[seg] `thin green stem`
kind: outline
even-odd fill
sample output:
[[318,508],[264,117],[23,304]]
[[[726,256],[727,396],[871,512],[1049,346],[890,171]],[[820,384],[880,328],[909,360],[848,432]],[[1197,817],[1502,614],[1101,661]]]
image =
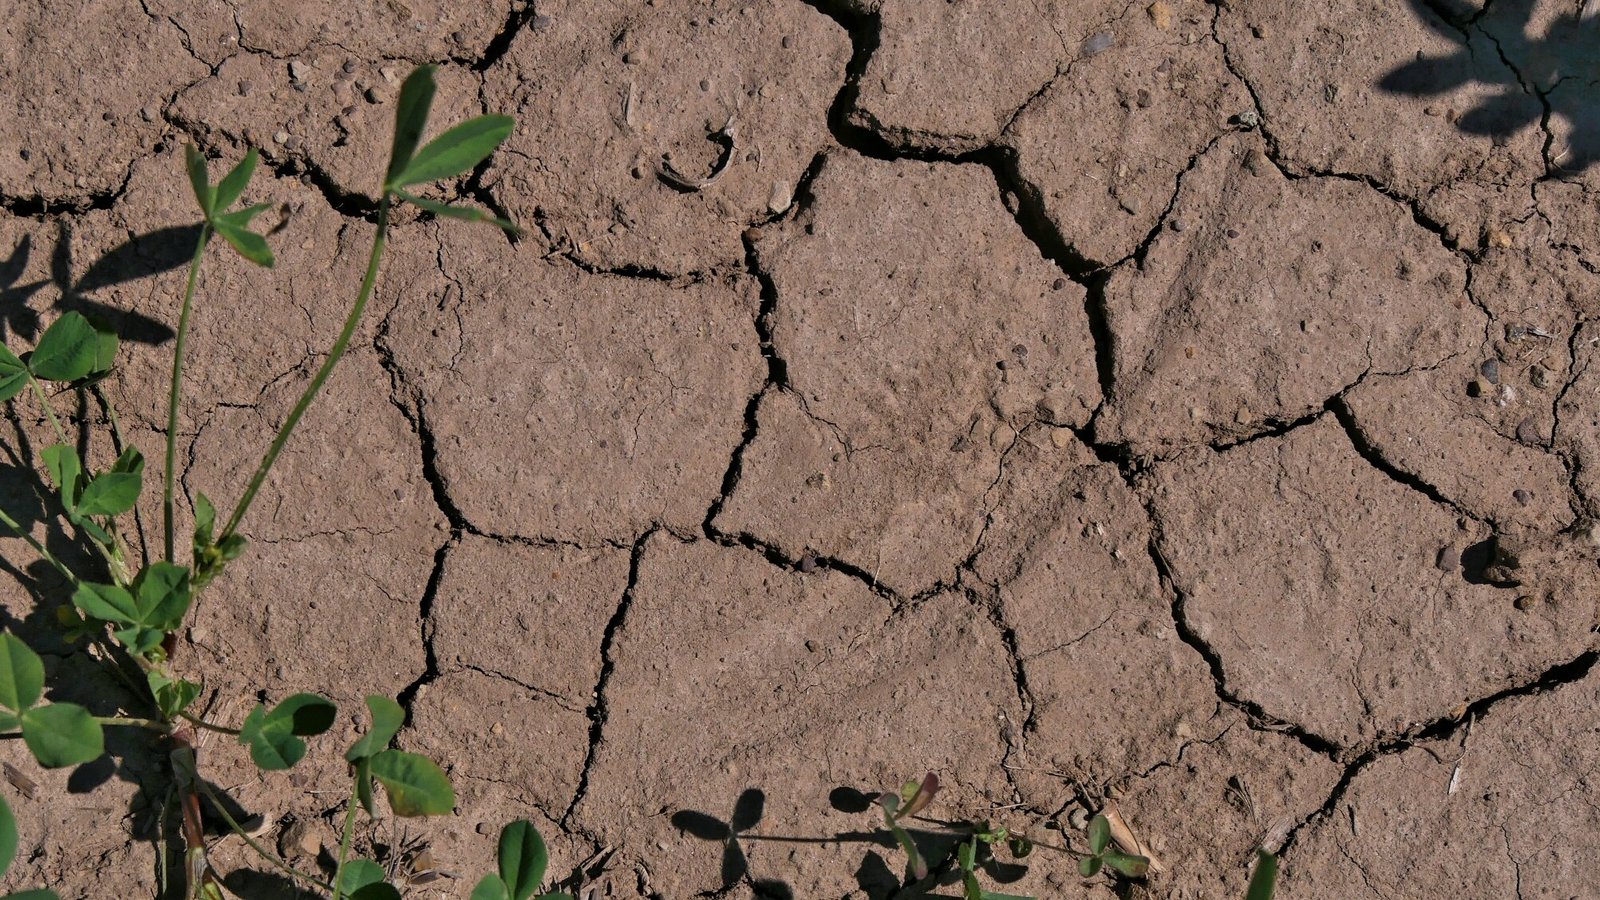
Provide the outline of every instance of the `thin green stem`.
[[277,868],[293,877],[321,890],[336,890],[334,885],[291,866],[256,842],[229,813],[224,802],[209,785],[197,779],[196,784],[212,803],[232,832],[242,838],[247,845],[259,855]]
[[328,356],[292,410],[267,451],[219,537],[218,542],[233,535],[295,427],[322,387],[347,348],[373,291],[382,255],[385,249],[391,197],[386,192],[379,206],[375,236],[366,272],[357,298]]
[[342,875],[343,867],[348,857],[353,835],[353,827],[358,801],[359,780],[362,776],[359,772],[356,776],[357,781],[353,784],[351,796],[347,802],[347,810],[342,828],[340,845],[334,877],[335,886],[332,900],[341,900],[342,894]]
[[47,562],[57,569],[69,582],[75,586],[79,583],[78,577],[36,539],[4,511],[0,509],[0,524],[4,524],[15,534],[26,542]]
[[180,711],[178,715],[183,719],[191,724],[203,729],[219,733],[235,736],[241,734],[239,730],[215,724],[204,720],[184,711]]
[[27,375],[30,385],[47,416],[60,444],[70,446],[71,443],[54,411],[53,407],[39,382],[30,371]]
[[174,347],[165,450],[164,487],[163,491],[164,557],[168,562],[175,562],[174,539],[174,504],[176,441],[186,340],[189,328],[191,311],[203,255],[211,232],[211,226],[208,222],[202,226],[189,271]]
[[108,716],[93,716],[93,720],[100,725],[107,726],[139,727],[162,732],[169,731],[169,726],[162,722],[149,719]]

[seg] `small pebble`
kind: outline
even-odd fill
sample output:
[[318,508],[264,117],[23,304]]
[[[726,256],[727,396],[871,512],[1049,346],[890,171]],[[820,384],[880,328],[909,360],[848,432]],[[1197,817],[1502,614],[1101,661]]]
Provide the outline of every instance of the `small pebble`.
[[1153,24],[1159,29],[1165,30],[1171,27],[1173,20],[1173,7],[1165,0],[1157,0],[1147,7],[1147,13]]
[[1460,566],[1460,552],[1451,544],[1439,549],[1436,560],[1436,567],[1440,570],[1446,572],[1453,572]]
[[1600,523],[1595,520],[1586,520],[1580,527],[1575,530],[1575,535],[1592,546],[1600,547]]
[[1480,372],[1485,379],[1491,384],[1499,385],[1500,381],[1499,362],[1494,359],[1489,359],[1480,364]]
[[793,204],[793,189],[787,181],[774,181],[771,186],[767,203],[769,213],[778,214],[784,212]]
[[1513,491],[1513,499],[1520,505],[1527,506],[1532,500],[1534,495],[1530,491],[1523,489],[1517,489]]
[[1007,423],[1001,423],[991,434],[990,444],[993,449],[1004,450],[1014,442],[1016,437],[1016,432]]
[[1541,437],[1534,417],[1530,416],[1523,419],[1518,425],[1516,431],[1517,439],[1526,444],[1536,444],[1541,443]]

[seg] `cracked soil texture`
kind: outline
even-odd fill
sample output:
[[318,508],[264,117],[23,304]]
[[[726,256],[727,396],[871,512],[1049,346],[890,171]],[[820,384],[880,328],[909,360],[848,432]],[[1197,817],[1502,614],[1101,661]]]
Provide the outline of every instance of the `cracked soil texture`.
[[[257,701],[323,690],[341,716],[295,770],[264,775],[223,735],[202,742],[202,771],[302,867],[333,845],[349,782],[339,751],[361,732],[364,694],[397,696],[408,714],[398,745],[439,758],[457,784],[455,816],[362,825],[356,851],[397,861],[410,898],[463,897],[491,863],[499,824],[528,817],[549,837],[557,879],[585,868],[598,899],[893,897],[904,860],[864,795],[934,770],[946,785],[916,837],[936,863],[953,848],[938,822],[994,821],[1077,847],[1083,816],[1113,802],[1163,867],[1139,883],[1080,878],[1073,858],[1041,847],[995,889],[1050,898],[1240,897],[1256,846],[1282,851],[1284,897],[1600,897],[1600,742],[1600,20],[1578,0],[581,0],[15,3],[0,27],[0,93],[14,117],[0,144],[0,334],[21,351],[66,309],[105,315],[125,335],[117,376],[102,386],[128,439],[159,461],[172,342],[195,226],[180,161],[193,142],[220,168],[255,145],[264,163],[246,201],[261,201],[279,265],[269,273],[213,248],[200,281],[180,431],[180,535],[201,491],[227,509],[332,340],[360,277],[399,80],[417,63],[440,65],[434,131],[484,111],[515,114],[518,129],[489,163],[429,196],[487,206],[527,227],[520,239],[400,210],[368,318],[243,525],[252,550],[205,593],[178,642],[179,669],[204,678],[211,717],[236,724]],[[41,772],[15,740],[0,747],[23,844],[4,888],[50,886],[67,898],[157,897],[166,765],[151,747],[115,734],[110,763]],[[64,583],[23,541],[0,537],[2,623],[44,652],[51,696],[111,714],[131,699],[52,625]],[[0,505],[70,563],[94,564],[58,527],[30,470],[53,439],[37,403],[26,394],[7,405]],[[235,837],[212,848],[239,897],[291,895]],[[99,396],[63,391],[53,399],[72,427],[108,424]],[[159,546],[160,499],[148,476],[135,535]],[[83,447],[99,467],[117,452],[100,429]]]

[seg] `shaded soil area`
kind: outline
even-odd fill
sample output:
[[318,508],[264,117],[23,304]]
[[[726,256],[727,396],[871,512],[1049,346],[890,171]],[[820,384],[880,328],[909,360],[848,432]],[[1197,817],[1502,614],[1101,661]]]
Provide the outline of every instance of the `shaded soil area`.
[[[399,745],[440,759],[458,786],[457,815],[364,826],[357,845],[410,871],[409,897],[463,897],[490,863],[500,823],[530,817],[550,837],[556,873],[584,872],[600,898],[889,897],[904,859],[860,796],[933,771],[944,781],[936,819],[1001,822],[1072,841],[1085,813],[1113,800],[1165,867],[1140,884],[1080,878],[1071,856],[1038,850],[1003,890],[1047,897],[1241,897],[1256,846],[1283,852],[1283,898],[1584,897],[1600,894],[1600,635],[1600,21],[1577,0],[1216,0],[303,0],[290,4],[18,0],[0,34],[0,97],[15,113],[0,141],[0,330],[22,348],[63,309],[108,314],[129,338],[107,392],[130,439],[155,459],[164,436],[167,370],[194,218],[180,163],[185,142],[229,161],[259,146],[277,270],[214,254],[203,275],[191,344],[182,488],[228,506],[325,352],[360,278],[398,82],[416,62],[440,64],[436,129],[483,112],[513,113],[519,128],[490,163],[437,195],[489,205],[529,228],[520,240],[405,212],[357,342],[288,449],[245,528],[254,548],[203,596],[178,652],[218,719],[301,690],[327,691],[344,712],[295,771],[262,776],[221,736],[203,745],[202,770],[292,856],[308,862],[332,843],[349,785],[342,758],[366,693],[397,695],[409,715]],[[0,749],[32,789],[4,786],[24,837],[8,886],[53,886],[67,898],[155,896],[166,785],[148,748],[114,743],[112,763],[40,773],[14,741]],[[51,631],[62,585],[21,540],[1,539],[3,621],[47,654],[53,697],[113,711],[119,689]],[[17,400],[0,468],[0,504],[65,554],[27,471],[49,438],[36,405]],[[218,838],[242,897],[288,895],[235,838]],[[159,499],[147,490],[140,518],[158,543]],[[91,401],[74,421],[105,421]]]

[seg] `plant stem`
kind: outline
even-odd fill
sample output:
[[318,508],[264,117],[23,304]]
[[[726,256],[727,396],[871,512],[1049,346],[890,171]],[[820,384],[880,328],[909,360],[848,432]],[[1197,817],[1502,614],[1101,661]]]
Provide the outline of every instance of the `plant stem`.
[[4,524],[15,534],[26,542],[47,562],[53,566],[75,586],[79,583],[79,579],[58,559],[45,548],[43,544],[26,531],[4,511],[0,509],[0,524]]
[[356,777],[357,781],[353,784],[351,795],[347,803],[347,810],[342,829],[340,845],[334,877],[335,886],[332,900],[341,900],[342,892],[342,875],[343,867],[348,856],[353,836],[353,825],[358,804],[358,792],[359,780],[362,776],[358,773]]
[[93,720],[97,723],[104,726],[115,726],[140,727],[165,733],[169,728],[166,724],[155,720],[128,717],[104,716],[93,716]]
[[212,788],[201,780],[197,785],[202,793],[208,798],[227,824],[232,832],[236,834],[255,852],[277,868],[293,877],[322,890],[335,890],[334,886],[310,874],[294,868],[256,842],[228,812],[225,805]]
[[54,412],[53,407],[38,380],[28,371],[28,381],[50,422],[60,444],[72,446],[60,422]]
[[391,198],[386,191],[379,207],[375,234],[368,265],[360,290],[341,331],[326,359],[292,410],[267,451],[230,518],[218,537],[218,543],[233,535],[290,435],[346,350],[374,288],[381,258],[385,248]]
[[203,729],[219,733],[235,736],[241,734],[239,730],[208,722],[181,710],[178,715],[191,724]]
[[199,898],[207,887],[218,883],[209,865],[201,810],[199,789],[205,785],[198,776],[196,752],[189,733],[181,728],[170,735],[174,748],[168,755],[179,799],[181,814],[181,830],[184,838],[185,898]]
[[164,559],[174,563],[174,500],[176,441],[186,340],[194,296],[203,255],[211,232],[209,221],[202,226],[189,271],[174,347],[165,451],[164,490],[163,489]]

